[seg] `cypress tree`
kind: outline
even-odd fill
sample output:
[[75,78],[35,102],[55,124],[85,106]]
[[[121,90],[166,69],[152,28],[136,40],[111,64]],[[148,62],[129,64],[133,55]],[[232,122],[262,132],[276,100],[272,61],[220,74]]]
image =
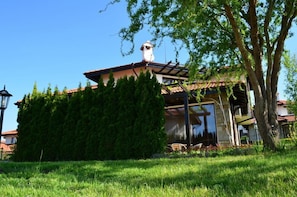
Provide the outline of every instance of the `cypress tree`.
[[163,152],[167,142],[167,138],[164,127],[165,121],[165,116],[164,109],[165,103],[163,95],[161,93],[161,85],[157,80],[155,75],[151,76],[147,71],[146,75],[148,82],[148,87],[153,94],[149,99],[147,102],[149,106],[153,106],[153,110],[151,110],[147,109],[150,114],[150,118],[151,122],[149,130],[150,132],[148,133],[150,137],[152,144],[151,144],[153,148],[148,150],[152,151],[147,154],[151,154]]
[[112,73],[110,73],[108,82],[104,90],[105,90],[103,95],[104,103],[102,118],[100,122],[99,143],[99,155],[100,159],[114,159],[115,155],[114,154],[114,144],[116,137],[116,131],[115,122],[117,114],[117,102],[115,96],[114,98],[114,93],[115,81]]
[[41,98],[40,109],[40,113],[37,121],[36,124],[38,128],[39,132],[39,141],[40,145],[38,145],[39,149],[36,149],[37,153],[39,156],[37,160],[49,160],[49,157],[50,159],[52,153],[50,152],[49,143],[50,143],[48,139],[50,139],[52,134],[53,133],[49,131],[49,127],[50,123],[49,121],[51,117],[52,109],[52,94],[51,90],[50,85],[49,85],[46,92],[42,94]]
[[127,159],[133,157],[131,150],[131,148],[133,145],[135,138],[133,134],[133,127],[135,120],[136,109],[135,106],[135,99],[134,95],[135,87],[135,80],[133,76],[129,78],[125,77],[117,81],[116,89],[118,100],[118,106],[117,129],[118,127],[117,133],[117,137],[115,143],[115,151],[117,159]]
[[42,133],[44,128],[43,121],[42,123],[44,116],[43,118],[45,107],[44,109],[45,101],[45,97],[44,92],[38,92],[36,86],[34,86],[30,101],[32,113],[30,114],[33,115],[29,118],[31,118],[30,128],[26,131],[27,134],[30,138],[30,149],[31,149],[29,157],[27,159],[30,161],[35,161],[39,160],[42,153],[43,147],[43,138]]
[[136,120],[134,126],[134,133],[138,139],[134,145],[134,152],[136,158],[146,158],[152,156],[152,154],[157,153],[163,151],[166,143],[166,135],[164,131],[164,100],[161,94],[161,85],[157,81],[155,77],[151,77],[151,75],[148,71],[145,73],[141,73],[137,80],[135,95],[136,93],[137,103],[136,101],[137,113]]
[[81,94],[81,85],[79,85],[78,91],[72,94],[69,99],[69,104],[68,106],[64,124],[64,131],[61,142],[61,158],[59,159],[66,160],[73,160],[75,155],[74,151],[76,150],[75,144],[76,144],[75,140],[77,140],[77,135],[76,130],[77,124],[81,117],[81,111],[80,113],[81,107],[80,103],[81,104],[80,100]]
[[65,116],[67,111],[68,102],[67,98],[68,96],[65,88],[61,94],[56,86],[55,88],[52,100],[52,109],[51,116],[49,122],[49,130],[50,134],[48,137],[47,143],[48,151],[50,155],[45,157],[50,161],[58,161],[60,157],[61,136],[63,136],[63,124],[65,120]]
[[15,161],[36,161],[40,159],[41,153],[43,153],[43,160],[77,160],[145,158],[164,150],[166,142],[166,135],[164,131],[164,100],[161,94],[161,85],[157,82],[156,77],[147,72],[140,74],[136,81],[134,77],[119,79],[116,86],[112,73],[110,74],[108,83],[105,87],[101,78],[97,88],[94,92],[89,83],[83,92],[80,85],[78,91],[69,96],[64,88],[62,95],[56,86],[54,93],[52,93],[50,87],[43,93],[38,92],[36,83],[31,94],[25,96],[20,104],[18,115],[18,130],[19,134],[17,148],[15,151]]
[[77,123],[76,132],[76,138],[74,146],[74,159],[77,160],[83,160],[85,159],[86,145],[87,135],[90,130],[91,125],[90,110],[93,106],[93,91],[89,82],[87,85],[84,91],[80,92],[79,96],[80,108],[81,106],[80,113],[80,118]]
[[104,125],[102,125],[102,121],[104,102],[103,95],[105,91],[105,86],[103,82],[102,78],[100,78],[96,89],[93,94],[92,105],[89,111],[90,111],[89,117],[90,119],[90,125],[89,132],[87,132],[87,141],[85,153],[85,158],[88,160],[93,160],[98,159],[100,158],[99,153],[99,148],[100,140],[99,135],[100,137],[100,132],[105,132]]
[[18,115],[17,119],[18,125],[17,131],[18,129],[18,136],[16,149],[14,151],[14,160],[17,161],[26,161],[26,158],[28,158],[30,153],[30,147],[26,147],[31,143],[30,139],[30,135],[28,134],[30,130],[30,126],[32,114],[32,111],[30,105],[30,94],[23,96],[22,102],[19,105]]

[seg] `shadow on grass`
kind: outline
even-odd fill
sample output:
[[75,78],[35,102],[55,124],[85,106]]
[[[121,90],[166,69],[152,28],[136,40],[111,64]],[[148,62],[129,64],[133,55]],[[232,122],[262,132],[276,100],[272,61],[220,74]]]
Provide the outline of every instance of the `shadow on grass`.
[[285,154],[274,154],[266,156],[262,155],[250,156],[241,156],[209,158],[190,158],[168,159],[137,160],[115,161],[99,161],[77,162],[55,162],[33,163],[13,163],[15,162],[0,163],[0,168],[5,177],[19,178],[29,179],[36,176],[40,176],[45,178],[49,176],[66,182],[101,183],[119,184],[123,185],[127,188],[136,188],[148,186],[154,188],[174,187],[178,189],[192,189],[204,187],[217,192],[222,191],[226,194],[235,195],[239,195],[245,192],[256,195],[260,191],[286,186],[286,185],[297,192],[297,175],[296,171],[297,167],[296,152]]

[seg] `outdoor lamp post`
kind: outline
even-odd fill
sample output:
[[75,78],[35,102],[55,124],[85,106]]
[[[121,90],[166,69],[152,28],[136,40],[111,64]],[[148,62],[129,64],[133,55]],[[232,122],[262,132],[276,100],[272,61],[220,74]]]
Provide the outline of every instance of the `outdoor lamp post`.
[[5,89],[5,85],[4,88],[4,89],[0,91],[0,108],[1,112],[0,121],[0,139],[1,141],[2,133],[2,129],[3,121],[4,111],[7,107],[8,105],[9,99],[12,95]]

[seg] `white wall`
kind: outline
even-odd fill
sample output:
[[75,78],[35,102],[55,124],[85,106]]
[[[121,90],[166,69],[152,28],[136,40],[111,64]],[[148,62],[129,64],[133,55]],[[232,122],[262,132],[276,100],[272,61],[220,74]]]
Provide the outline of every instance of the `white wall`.
[[282,105],[278,105],[277,107],[278,115],[288,115],[288,110],[286,106]]
[[15,144],[17,140],[18,139],[14,136],[5,136],[4,139],[5,139],[5,143],[8,145],[11,144]]

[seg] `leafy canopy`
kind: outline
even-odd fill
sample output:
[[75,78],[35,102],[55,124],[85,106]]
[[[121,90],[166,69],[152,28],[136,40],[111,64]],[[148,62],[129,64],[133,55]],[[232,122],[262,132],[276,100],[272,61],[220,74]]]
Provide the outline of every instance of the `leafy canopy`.
[[[177,55],[179,48],[186,48],[190,55],[189,63],[195,63],[201,66],[228,65],[235,65],[242,64],[242,58],[234,36],[234,32],[227,15],[227,6],[232,9],[232,13],[246,50],[251,54],[254,53],[253,39],[251,33],[253,26],[257,25],[257,30],[258,42],[261,54],[267,54],[268,50],[275,50],[281,33],[282,23],[291,23],[294,18],[292,15],[296,15],[296,9],[297,1],[293,0],[288,1],[278,0],[261,1],[237,0],[148,0],[144,1],[134,0],[126,0],[127,4],[127,12],[131,20],[130,26],[120,29],[120,35],[123,41],[130,41],[133,46],[129,51],[124,52],[124,54],[131,54],[134,50],[134,36],[141,30],[147,27],[153,37],[153,40],[160,44],[164,38],[169,37],[176,48]],[[253,21],[252,14],[251,2],[255,3],[255,11],[257,21]],[[121,1],[119,0],[113,0],[110,5]],[[281,20],[285,13],[288,20]]]
[[286,75],[287,79],[286,82],[286,86],[285,93],[287,94],[289,103],[289,108],[296,116],[297,114],[297,56],[295,55],[291,56],[290,54],[286,53],[284,56],[284,64],[286,68]]

